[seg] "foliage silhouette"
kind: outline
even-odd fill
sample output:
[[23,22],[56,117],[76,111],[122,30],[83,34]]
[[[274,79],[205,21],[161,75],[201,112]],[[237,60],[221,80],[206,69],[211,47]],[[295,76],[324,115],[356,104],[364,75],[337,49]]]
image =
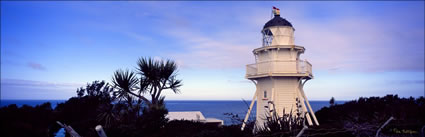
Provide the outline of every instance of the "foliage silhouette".
[[334,97],[332,97],[329,102],[330,106],[334,106],[335,105],[335,101]]
[[274,103],[271,101],[269,101],[273,109],[268,108],[268,113],[267,111],[266,113],[266,117],[264,125],[262,127],[258,127],[255,136],[266,136],[287,137],[296,136],[305,125],[305,120],[300,112],[297,111],[300,109],[296,109],[296,115],[292,115],[294,114],[292,110],[287,113],[285,113],[285,109],[283,109],[282,116],[279,116],[277,112],[275,111],[276,109]]
[[357,100],[351,101],[345,103],[323,108],[316,112],[317,119],[319,119],[321,123],[321,128],[326,127],[340,127],[350,130],[352,135],[357,136],[374,136],[377,129],[387,120],[392,116],[396,119],[383,129],[384,136],[405,136],[408,134],[397,134],[391,131],[392,129],[417,131],[419,133],[420,128],[425,125],[425,99],[422,97],[415,99],[413,97],[407,98],[400,98],[396,95],[388,95],[383,97],[372,97],[366,98],[362,97]]
[[54,132],[49,131],[49,127],[54,123],[54,119],[52,119],[52,111],[51,104],[49,102],[33,107],[26,105],[21,106],[23,107],[18,108],[16,104],[12,104],[8,106],[0,108],[0,120],[1,122],[0,135],[4,137],[12,137],[16,136],[23,137],[39,137],[52,136]]
[[169,89],[176,93],[180,93],[179,87],[183,86],[182,85],[182,81],[177,79],[177,65],[174,61],[170,60],[155,60],[151,58],[139,58],[137,65],[138,66],[137,71],[141,76],[139,80],[140,82],[140,91],[138,92],[145,93],[149,93],[151,97],[151,104],[156,105],[154,104],[158,104],[161,98],[161,93],[165,90]]

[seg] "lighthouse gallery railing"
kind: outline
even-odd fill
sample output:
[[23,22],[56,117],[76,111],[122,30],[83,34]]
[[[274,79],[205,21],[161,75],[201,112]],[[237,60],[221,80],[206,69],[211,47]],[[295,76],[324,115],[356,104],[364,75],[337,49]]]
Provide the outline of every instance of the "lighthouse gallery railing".
[[254,64],[250,64],[246,66],[246,74],[247,76],[258,75],[266,74],[281,73],[288,73],[307,74],[312,74],[312,65],[307,61],[298,60],[296,61],[289,61],[273,60],[275,61],[271,61],[259,62]]

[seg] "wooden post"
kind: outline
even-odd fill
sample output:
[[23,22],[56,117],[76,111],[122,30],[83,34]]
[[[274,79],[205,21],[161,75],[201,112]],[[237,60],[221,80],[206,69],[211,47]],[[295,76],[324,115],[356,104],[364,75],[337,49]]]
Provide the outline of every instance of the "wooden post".
[[303,113],[303,117],[305,117],[306,118],[309,125],[311,126],[313,125],[310,115],[309,116],[308,112],[305,102],[304,97],[301,92],[301,89],[300,89],[302,85],[301,84],[301,80],[298,86],[298,90],[299,88],[298,94],[297,94],[300,100],[301,106],[302,104]]
[[245,130],[244,129],[246,125],[246,121],[247,122],[249,116],[252,109],[257,96],[257,90],[254,95],[250,105],[249,108],[249,109],[246,115],[242,124],[241,130]]
[[[272,89],[271,93],[272,91],[271,96],[271,100],[270,101],[274,103],[274,88],[272,88]],[[270,110],[273,110],[273,112],[278,113],[274,106],[274,105],[273,103],[273,108]],[[269,111],[270,114],[272,114],[272,111]],[[269,103],[269,108],[271,108],[270,104]]]
[[306,101],[306,103],[311,115],[313,118],[313,119],[317,126],[319,126],[319,124],[315,116],[314,112],[311,107],[307,98],[305,95],[303,88],[304,85],[307,80],[305,80],[302,85],[302,87],[300,87],[301,91],[301,92],[303,96]]

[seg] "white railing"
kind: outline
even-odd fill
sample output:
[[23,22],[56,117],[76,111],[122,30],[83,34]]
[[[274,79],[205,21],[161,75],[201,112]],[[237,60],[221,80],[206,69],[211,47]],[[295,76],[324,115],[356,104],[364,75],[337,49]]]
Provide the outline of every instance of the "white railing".
[[246,66],[246,75],[249,76],[256,75],[269,74],[288,73],[307,74],[312,74],[312,65],[307,61],[300,61],[302,60],[294,61],[286,61],[274,60],[276,61],[271,61],[261,62],[253,64],[250,64]]

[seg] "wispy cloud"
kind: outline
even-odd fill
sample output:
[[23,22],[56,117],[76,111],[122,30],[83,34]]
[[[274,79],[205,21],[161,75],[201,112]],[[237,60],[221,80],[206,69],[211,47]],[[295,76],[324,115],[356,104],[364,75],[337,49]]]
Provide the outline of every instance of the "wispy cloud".
[[[169,50],[164,53],[164,55],[177,60],[183,67],[217,69],[242,68],[247,64],[253,62],[254,58],[251,51],[259,45],[251,38],[257,34],[256,30],[254,34],[251,28],[241,24],[227,24],[221,22],[239,22],[241,18],[234,18],[230,16],[211,16],[211,14],[204,14],[194,13],[188,16],[168,15],[163,15],[164,19],[169,21],[165,22],[161,22],[161,28],[157,28],[159,32],[168,37],[176,40],[176,44],[180,45],[179,50]],[[198,18],[195,23],[191,18],[191,16],[197,16],[194,18]],[[222,15],[226,14],[218,10]],[[220,27],[216,28],[218,24]],[[232,10],[227,12],[232,12]],[[235,27],[240,29],[233,28]]]
[[[349,18],[344,18],[325,23],[315,22],[299,21],[298,27],[302,29],[298,29],[296,42],[301,43],[307,47],[306,56],[313,64],[316,68],[323,69],[331,69],[358,71],[389,71],[412,70],[420,71],[424,69],[424,45],[423,40],[424,32],[408,30],[404,29],[408,32],[399,32],[403,29],[393,27],[403,24],[394,21],[393,24],[385,25],[387,21],[383,20],[364,18],[351,17]],[[399,34],[406,35],[403,39]]]
[[[296,29],[295,36],[295,44],[305,46],[307,50],[303,57],[311,62],[316,70],[341,71],[360,71],[365,72],[388,71],[423,71],[424,67],[424,41],[423,43],[424,32],[423,27],[408,26],[404,25],[406,20],[414,21],[412,17],[403,17],[410,13],[397,14],[399,20],[394,20],[394,17],[359,16],[349,15],[335,18],[323,19],[319,20],[306,17],[304,14],[311,14],[310,11],[298,11],[307,9],[288,8],[285,13],[298,13],[286,18],[293,23]],[[168,17],[164,15],[166,21],[163,26],[168,26],[158,30],[177,40],[182,45],[183,53],[174,51],[166,53],[180,61],[186,66],[192,67],[215,68],[242,68],[247,64],[254,62],[253,56],[251,52],[254,48],[260,47],[261,36],[260,31],[263,25],[268,20],[264,18],[269,14],[262,15],[249,12],[240,13],[242,7],[234,7],[234,9],[228,10],[229,14],[219,14],[215,16],[211,16],[207,13],[196,13],[190,14],[190,18],[197,18],[196,22],[184,16],[175,16]],[[224,24],[215,30],[212,24],[221,24],[218,22],[229,22],[229,24]],[[365,11],[350,11],[359,14]],[[230,14],[236,18],[229,18]],[[244,17],[251,14],[250,18]],[[236,25],[236,22],[244,22]],[[338,10],[338,8],[328,10]],[[257,24],[262,21],[263,24]]]
[[76,95],[75,91],[78,88],[86,84],[80,83],[60,83],[56,82],[38,81],[18,79],[1,79],[1,88],[2,94],[1,99],[68,99],[68,98]]
[[425,81],[423,80],[394,80],[392,81],[388,81],[387,84],[398,84],[403,85],[418,84],[423,84],[421,85],[425,84]]
[[86,84],[82,83],[62,83],[56,82],[38,81],[29,80],[17,79],[1,79],[1,85],[3,86],[14,87],[18,87],[35,88],[54,89],[75,89],[81,86],[83,86]]
[[170,53],[170,55],[183,63],[183,67],[190,67],[211,68],[215,69],[232,68],[238,68],[242,67],[251,61],[252,61],[253,57],[250,57],[252,48],[246,46],[228,42],[223,39],[216,39],[204,36],[201,34],[191,33],[187,31],[175,31],[175,36],[179,38],[186,46],[184,47],[186,51],[185,53]]
[[32,62],[28,62],[27,65],[27,67],[31,68],[35,70],[42,70],[43,71],[47,69],[42,65],[43,64]]
[[[410,10],[402,10],[391,12],[386,11],[375,15],[366,14],[370,9],[365,10],[360,7],[342,5],[345,3],[335,4],[319,4],[327,8],[316,15],[317,5],[306,3],[287,3],[283,8],[282,16],[292,22],[296,29],[295,36],[295,44],[307,47],[307,52],[302,56],[311,62],[315,70],[342,71],[361,71],[365,72],[388,71],[422,71],[424,67],[424,30],[423,26],[406,25],[406,22],[423,22],[423,13],[413,15]],[[162,46],[150,46],[154,52],[156,47],[164,48],[158,56],[173,58],[184,67],[195,67],[216,69],[243,68],[247,64],[255,62],[251,50],[261,47],[261,36],[260,31],[269,18],[270,12],[264,5],[237,4],[230,7],[218,7],[207,4],[203,6],[184,7],[191,3],[173,2],[164,7],[161,3],[137,3],[133,6],[121,10],[128,14],[132,21],[138,22],[143,21],[143,25],[138,23],[129,23],[119,22],[118,25],[103,24],[104,27],[116,31],[145,44],[148,42],[153,43],[161,41],[167,41],[172,45],[180,45],[180,47],[166,48]],[[143,27],[143,30],[152,30],[154,35],[166,36],[161,38],[146,35],[148,32],[136,31]],[[142,8],[147,10],[135,13],[133,8]],[[384,13],[394,15],[390,16],[379,15]],[[304,4],[314,7],[303,8]],[[145,8],[146,4],[155,8]],[[192,12],[194,11],[212,11],[210,12]],[[344,13],[332,14],[336,11]],[[365,14],[369,16],[357,16]],[[344,6],[348,8],[342,10]],[[104,14],[109,13],[107,10]]]

